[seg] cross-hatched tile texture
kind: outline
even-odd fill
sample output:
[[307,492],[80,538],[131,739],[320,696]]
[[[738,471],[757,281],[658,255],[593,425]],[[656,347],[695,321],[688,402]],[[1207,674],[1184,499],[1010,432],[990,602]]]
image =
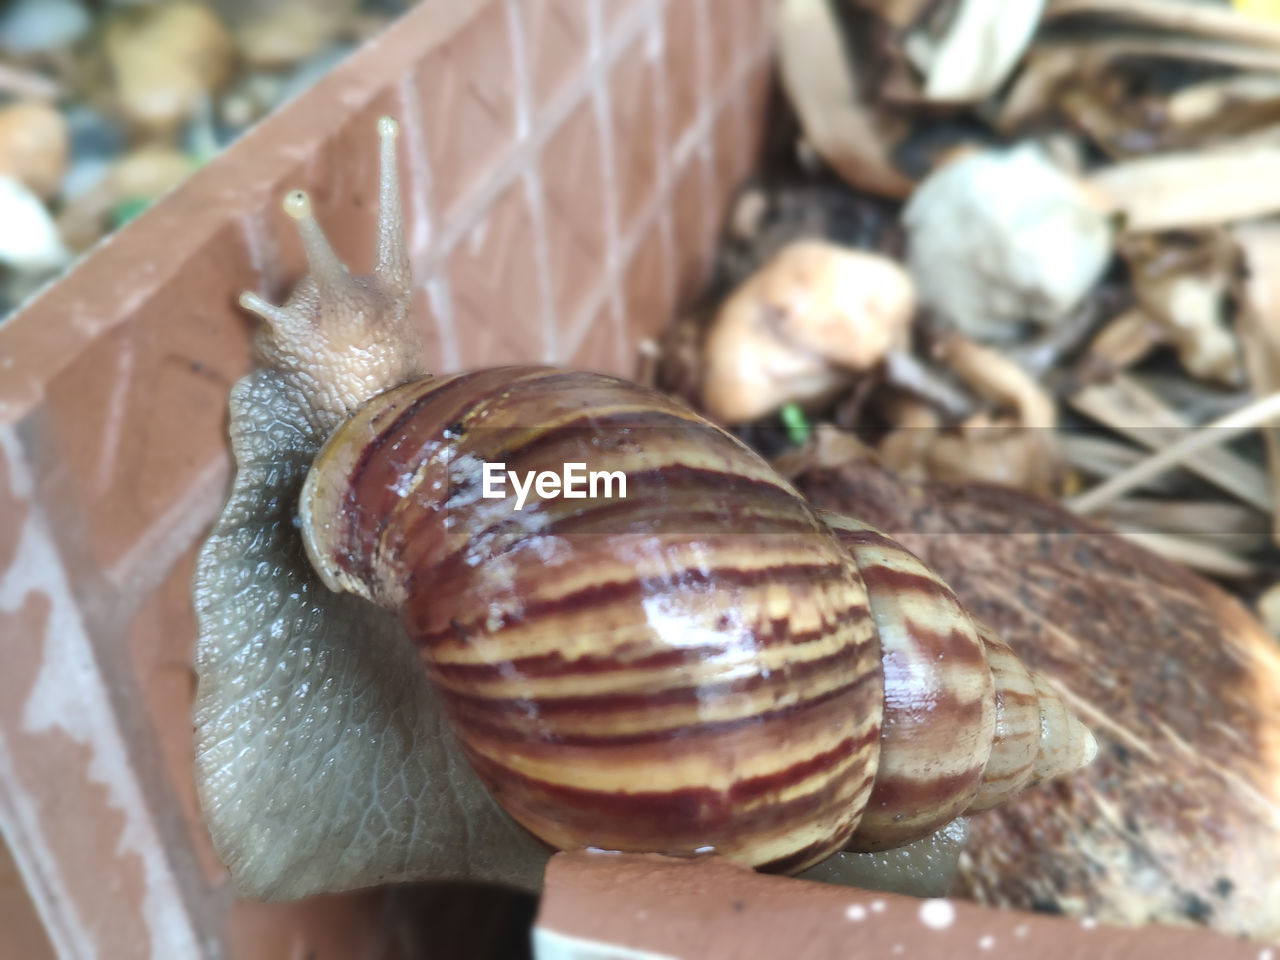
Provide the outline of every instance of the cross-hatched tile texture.
[[231,470],[226,433],[226,392],[250,367],[252,322],[234,303],[243,288],[280,300],[301,273],[303,256],[278,200],[290,186],[306,186],[340,255],[358,272],[370,268],[376,200],[375,120],[383,112],[398,116],[406,218],[428,361],[438,370],[516,361],[552,361],[626,375],[636,372],[637,342],[658,332],[702,286],[728,198],[753,164],[770,64],[770,0],[455,0],[423,4],[94,253],[0,328],[0,826],[26,890],[0,900],[0,927],[32,956],[91,957],[402,957],[413,952],[403,924],[404,895],[376,891],[300,904],[253,904],[236,900],[205,834],[192,781],[190,709],[194,623],[189,588],[194,551],[224,498]]

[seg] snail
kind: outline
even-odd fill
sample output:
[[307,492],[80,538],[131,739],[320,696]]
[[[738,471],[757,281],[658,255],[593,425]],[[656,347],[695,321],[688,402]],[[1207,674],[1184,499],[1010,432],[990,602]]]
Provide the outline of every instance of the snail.
[[[197,617],[196,782],[214,846],[243,894],[279,899],[421,877],[491,879],[536,888],[551,849],[584,847],[688,855],[713,852],[760,868],[795,874],[846,849],[876,851],[925,841],[967,811],[992,806],[1031,782],[1074,770],[1093,758],[1094,739],[1051,688],[1025,669],[995,635],[969,618],[947,586],[891,538],[848,517],[817,513],[756,452],[674,399],[616,377],[544,366],[504,367],[430,377],[422,367],[399,204],[395,121],[381,119],[377,261],[371,276],[351,276],[329,245],[301,190],[285,197],[310,267],[283,307],[246,292],[240,304],[260,317],[257,368],[232,388],[230,431],[237,469],[229,500],[199,555],[193,589]],[[568,463],[602,476],[601,489],[574,489]],[[558,466],[563,482],[542,482]]]

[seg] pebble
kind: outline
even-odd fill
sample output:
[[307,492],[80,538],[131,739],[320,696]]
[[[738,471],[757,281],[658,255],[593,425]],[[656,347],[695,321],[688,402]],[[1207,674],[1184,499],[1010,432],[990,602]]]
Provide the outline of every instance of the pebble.
[[89,13],[79,0],[18,0],[8,5],[0,18],[0,47],[10,54],[25,55],[55,51],[73,45],[88,32],[91,22]]
[[44,102],[31,101],[16,103],[0,108],[0,175],[14,177],[47,201],[57,193],[67,167],[69,134],[63,115],[54,107]]
[[87,156],[100,158],[117,156],[126,149],[128,142],[126,133],[117,120],[95,109],[82,105],[73,105],[66,108],[64,114],[69,133],[71,156],[76,159]]
[[194,169],[193,161],[179,151],[162,145],[150,145],[138,149],[115,162],[102,159],[73,164],[73,173],[80,180],[73,194],[67,186],[67,201],[58,217],[58,226],[65,244],[75,251],[88,249],[112,228],[129,219],[187,177]]
[[1074,177],[1055,166],[1035,144],[1024,144],[1009,150],[974,151],[946,164],[921,183],[901,215],[908,234],[908,262],[923,304],[972,338],[991,343],[1015,341],[1024,335],[1026,320],[1048,327],[1066,316],[1099,280],[1112,257],[1113,239],[1107,212]]
[[194,166],[191,159],[176,149],[160,145],[149,145],[137,149],[120,160],[108,175],[112,191],[117,202],[127,200],[155,200],[184,180],[193,172]]
[[123,111],[132,122],[152,130],[167,131],[172,130],[229,79],[235,53],[230,36],[219,17],[203,4],[181,1],[117,13],[106,28],[105,45]]
[[61,191],[64,201],[72,201],[91,190],[103,181],[113,166],[113,160],[107,157],[90,154],[73,158],[63,181]]
[[61,267],[69,260],[70,255],[61,240],[53,219],[39,197],[18,180],[9,176],[0,176],[0,262],[19,272],[28,273],[41,273]]
[[241,13],[236,20],[236,39],[241,54],[250,65],[257,67],[282,67],[297,63],[317,53],[334,40],[350,21],[360,0],[275,0],[271,2],[248,4],[223,1],[221,7],[237,9]]

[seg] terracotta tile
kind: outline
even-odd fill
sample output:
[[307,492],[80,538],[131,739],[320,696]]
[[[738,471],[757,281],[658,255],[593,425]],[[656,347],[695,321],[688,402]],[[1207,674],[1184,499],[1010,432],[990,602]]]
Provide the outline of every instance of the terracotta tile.
[[682,307],[689,305],[700,295],[707,280],[716,234],[716,225],[708,215],[707,192],[709,188],[706,165],[701,155],[695,154],[675,171],[671,206],[672,210],[676,303]]
[[118,561],[201,479],[211,460],[226,457],[226,402],[230,384],[249,369],[248,322],[230,302],[251,272],[239,229],[230,223],[207,246],[198,269],[187,269],[158,286],[129,319],[95,342],[46,387],[47,399],[32,438],[33,461],[42,495],[63,543],[88,545],[92,560],[106,569]]
[[658,63],[651,59],[642,39],[635,42],[620,54],[609,74],[609,94],[611,103],[613,148],[620,234],[625,237],[657,189],[658,167],[658,151],[661,147],[655,86],[659,81]]
[[589,33],[588,8],[581,0],[520,0],[524,39],[524,48],[531,80],[535,109],[542,110],[559,93],[572,78],[585,68]]
[[228,960],[278,960],[282,958],[305,958],[309,960],[346,960],[353,957],[362,960],[390,960],[401,955],[393,951],[389,935],[379,929],[384,916],[387,893],[382,890],[339,896],[326,896],[290,903],[260,903],[236,900],[226,920],[225,937]]
[[[415,142],[425,145],[432,187],[413,182],[413,164],[401,164],[411,236],[428,236],[412,217],[431,217],[432,236],[443,236],[441,216],[473,215],[480,189],[509,156],[516,122],[507,4],[495,0],[421,5],[401,25],[254,133],[102,248],[29,314],[0,327],[0,357],[15,356],[21,377],[0,369],[0,420],[18,421],[35,482],[34,508],[47,515],[53,566],[70,570],[72,581],[13,591],[17,601],[0,609],[0,635],[25,638],[0,669],[0,726],[17,772],[10,786],[33,797],[36,821],[20,842],[47,845],[49,880],[102,956],[170,955],[355,957],[394,960],[414,954],[394,931],[408,914],[380,892],[277,905],[233,903],[204,834],[191,782],[189,657],[194,633],[189,602],[192,544],[219,503],[227,474],[226,406],[229,384],[248,369],[251,322],[233,303],[244,287],[281,297],[302,272],[301,250],[278,202],[289,186],[306,184],[338,253],[361,273],[372,262],[376,190],[374,121],[385,111],[422,125],[420,138],[401,140],[402,157]],[[591,110],[573,113],[542,151],[551,278],[541,276],[525,181],[517,178],[449,252],[422,250],[418,263],[438,263],[439,275],[421,274],[415,302],[431,367],[543,360],[549,326],[541,295],[545,278],[561,321],[582,333],[571,358],[575,364],[631,376],[636,341],[668,323],[677,279],[683,296],[700,289],[715,232],[700,154],[675,173],[671,225],[679,259],[679,277],[669,277],[659,219],[652,220],[624,271],[625,315],[606,302],[585,326],[605,247],[602,136],[613,140],[623,230],[651,205],[657,186],[659,152],[690,128],[698,103],[694,7],[702,0],[667,0],[662,62],[646,35],[637,37],[606,70],[613,124],[601,131]],[[584,61],[590,2],[600,2],[601,21],[613,31],[659,14],[659,0],[516,0],[536,106],[562,94]],[[0,573],[24,570],[16,544],[30,512],[0,463]],[[70,664],[42,694],[84,693],[64,723],[30,727],[40,672],[54,662]],[[717,143],[747,140],[740,118],[716,125]],[[657,84],[668,82],[669,130],[658,127]],[[144,902],[177,931],[171,939],[149,927]],[[200,948],[181,938],[190,916],[201,917]],[[76,660],[48,659],[74,633]],[[0,901],[0,955],[13,928]],[[405,117],[400,93],[422,111]],[[717,176],[717,205],[731,186]]]
[[463,236],[450,255],[446,269],[451,288],[455,324],[464,367],[515,362],[537,362],[543,358],[545,339],[545,319],[538,301],[539,277],[535,249],[535,232],[522,180],[509,186],[471,231]]
[[746,5],[755,0],[710,0],[707,4],[708,47],[710,82],[710,90],[713,101],[718,100],[734,81],[739,51],[739,42],[741,31],[741,19]]
[[624,274],[623,292],[627,341],[634,344],[647,337],[655,336],[670,323],[672,307],[659,223],[655,220],[649,226],[635,250]]
[[606,302],[597,312],[584,331],[581,341],[569,362],[571,367],[627,377],[635,374],[634,353],[614,309]]
[[703,103],[704,93],[702,88],[700,59],[703,45],[701,34],[705,20],[699,15],[696,3],[686,0],[667,4],[664,9],[663,27],[664,37],[664,64],[667,92],[667,106],[668,144],[673,149],[687,133],[696,120]]
[[458,33],[428,55],[418,73],[418,92],[425,120],[425,133],[433,176],[436,205],[446,218],[490,175],[516,137],[516,95],[513,52],[503,3],[488,3]]
[[580,321],[580,314],[590,296],[600,287],[604,277],[608,239],[606,225],[607,198],[600,130],[591,102],[584,101],[546,143],[540,159],[541,177],[545,200],[548,248],[555,312],[561,330],[567,331]]
[[750,148],[746,141],[746,133],[736,97],[730,99],[713,119],[712,130],[714,168],[713,207],[716,212],[716,224],[717,230],[726,215],[731,199],[750,169],[753,158]]
[[122,849],[127,814],[120,809],[100,771],[95,774],[93,748],[69,736],[62,728],[45,726],[34,732],[23,715],[44,664],[50,637],[53,602],[48,594],[31,590],[12,613],[0,608],[0,636],[25,638],[6,654],[4,671],[0,671],[0,730],[5,737],[9,761],[21,774],[8,788],[25,793],[35,802],[41,835],[62,868],[53,896],[71,899],[80,926],[103,957],[144,957],[149,937],[142,904],[145,887],[143,865],[137,856]]
[[162,586],[146,599],[128,629],[128,650],[140,699],[138,720],[150,724],[150,739],[161,752],[166,780],[163,796],[178,805],[186,839],[199,864],[205,882],[212,887],[227,882],[226,870],[213,852],[201,814],[195,790],[191,714],[196,679],[193,671],[195,624],[191,598],[191,586],[196,550],[193,546],[174,567]]
[[3,836],[0,836],[0,957],[24,960],[56,960],[56,955],[38,914]]
[[15,490],[13,478],[14,467],[10,465],[4,447],[0,445],[0,575],[9,570],[17,557],[17,548],[28,513],[29,505],[27,500],[18,496]]
[[742,95],[744,103],[742,114],[745,123],[748,164],[743,174],[748,174],[758,166],[764,142],[767,111],[775,79],[772,60],[762,57],[749,71],[743,84]]
[[629,15],[642,8],[652,6],[659,0],[600,0],[602,8],[604,26],[607,32],[612,32],[618,29],[626,20]]
[[411,308],[412,314],[417,320],[422,339],[424,367],[430,372],[447,372],[450,368],[449,360],[456,351],[456,346],[448,343],[452,328],[444,323],[438,315],[427,286],[421,284],[415,289]]
[[754,60],[768,50],[772,34],[776,4],[775,0],[741,0],[740,27],[738,39],[739,46],[737,54],[739,64]]
[[[943,899],[926,903],[917,898],[759,873],[716,856],[680,859],[646,855],[577,852],[557,854],[550,862],[534,940],[547,956],[644,957],[677,955],[715,960],[743,957],[794,957],[806,960],[903,957],[918,960],[971,960],[989,957],[1124,957],[1130,960],[1186,960],[1212,957],[1218,960],[1270,960],[1275,951],[1241,939],[1183,925],[1115,926]],[[930,922],[933,908],[945,916],[945,923]]]

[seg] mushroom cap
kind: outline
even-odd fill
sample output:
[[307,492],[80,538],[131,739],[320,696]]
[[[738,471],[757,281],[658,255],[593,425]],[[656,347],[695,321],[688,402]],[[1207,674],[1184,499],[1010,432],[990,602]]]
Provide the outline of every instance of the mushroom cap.
[[914,288],[906,270],[887,257],[816,240],[801,240],[787,245],[735,290],[717,311],[704,345],[705,364],[703,401],[708,412],[723,423],[740,423],[763,416],[790,402],[814,401],[847,383],[853,374],[872,368],[903,340],[915,308]]

